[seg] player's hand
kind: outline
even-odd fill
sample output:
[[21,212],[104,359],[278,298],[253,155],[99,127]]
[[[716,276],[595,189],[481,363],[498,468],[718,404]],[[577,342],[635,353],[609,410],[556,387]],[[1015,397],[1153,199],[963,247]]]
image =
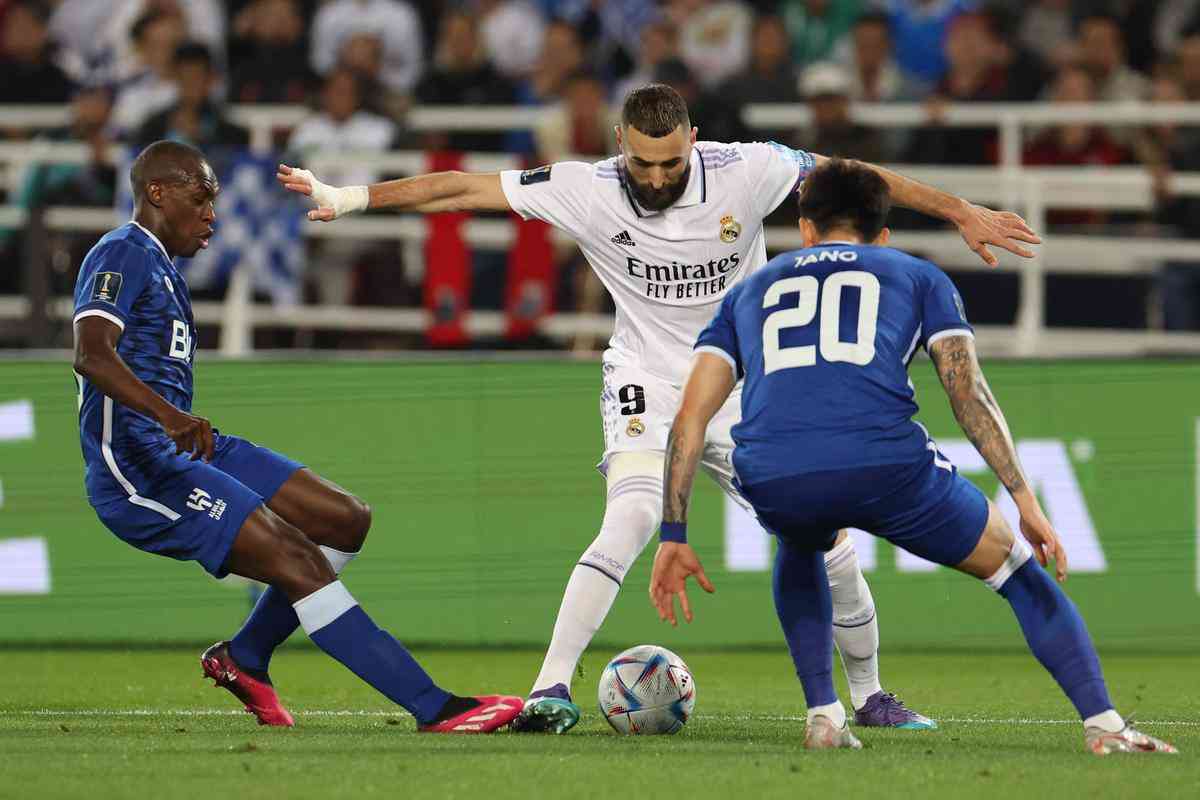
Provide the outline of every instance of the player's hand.
[[1036,558],[1043,567],[1047,566],[1049,558],[1054,560],[1057,580],[1064,583],[1068,572],[1067,555],[1056,532],[1039,507],[1021,510],[1020,525],[1021,533],[1032,546]]
[[176,445],[176,454],[191,453],[191,460],[195,461],[202,458],[206,461],[211,461],[214,453],[214,436],[211,424],[207,419],[175,409],[159,420],[164,430]]
[[694,619],[686,591],[686,579],[692,575],[706,592],[713,593],[715,588],[705,573],[695,552],[690,545],[673,542],[663,542],[659,546],[655,556],[649,590],[651,601],[657,610],[661,620],[668,621],[676,627],[675,597],[679,598],[684,617],[689,623]]
[[990,266],[994,267],[998,265],[997,257],[989,250],[989,245],[999,247],[1024,258],[1033,258],[1033,252],[1018,243],[1041,244],[1041,239],[1026,223],[1023,218],[1014,213],[997,211],[969,203],[965,217],[956,223],[961,234],[968,247]]
[[310,197],[316,205],[315,209],[309,211],[307,215],[311,221],[330,221],[347,214],[366,210],[369,200],[368,190],[366,186],[335,187],[322,183],[310,171],[280,164],[277,169],[277,179],[285,189]]

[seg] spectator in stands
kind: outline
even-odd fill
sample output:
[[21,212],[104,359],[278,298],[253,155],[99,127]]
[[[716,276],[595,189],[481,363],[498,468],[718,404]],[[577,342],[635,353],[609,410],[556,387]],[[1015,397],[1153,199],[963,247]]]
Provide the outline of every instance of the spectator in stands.
[[582,156],[586,160],[596,160],[614,152],[613,121],[606,101],[607,89],[594,74],[579,72],[570,77],[564,86],[563,99],[557,108],[537,125],[535,136],[539,162],[552,162],[565,160],[569,157]]
[[106,41],[105,47],[112,53],[116,78],[122,80],[138,71],[139,65],[132,31],[137,22],[148,14],[160,13],[178,17],[184,26],[182,39],[206,44],[218,65],[223,65],[226,43],[226,19],[224,5],[220,0],[125,0],[116,5],[112,16],[97,35]]
[[916,163],[991,164],[997,162],[997,137],[995,128],[951,128],[940,125],[946,103],[994,102],[1009,99],[1008,75],[1002,63],[1002,51],[987,18],[980,14],[972,13],[959,16],[950,24],[946,38],[946,55],[949,68],[928,103],[929,120],[926,126],[916,132],[906,158]]
[[1147,98],[1149,86],[1146,78],[1131,68],[1127,62],[1126,47],[1119,21],[1113,16],[1095,14],[1082,18],[1078,27],[1078,55],[1081,65],[1090,75],[1094,88],[1095,99],[1102,102],[1141,100]]
[[669,7],[669,13],[678,26],[680,33],[680,56],[704,88],[714,88],[747,67],[750,60],[754,13],[745,3],[734,0],[674,0]]
[[[286,147],[287,153],[303,163],[314,153],[349,152],[383,152],[391,147],[397,135],[397,128],[391,120],[366,109],[363,80],[351,70],[344,67],[335,67],[325,78],[320,95],[320,111],[306,118],[293,132]],[[337,168],[334,164],[322,168],[337,180],[339,185],[361,185],[378,181],[378,170],[364,167]]]
[[[435,52],[434,63],[419,83],[415,94],[417,101],[422,104],[470,107],[493,104],[506,105],[515,102],[515,87],[493,67],[487,58],[479,34],[477,16],[461,11],[452,11],[442,18],[439,28],[439,37]],[[500,151],[505,149],[505,134],[481,132],[433,133],[424,140],[426,149],[447,149],[463,151]]]
[[1072,15],[1072,0],[1036,0],[1023,12],[1017,34],[1019,43],[1038,55],[1044,62],[1060,68],[1075,55]]
[[863,10],[864,0],[783,0],[779,5],[779,12],[787,27],[791,44],[791,54],[793,62],[800,67],[820,61],[832,60],[838,53],[839,45],[850,32]]
[[185,142],[207,152],[217,148],[243,148],[249,145],[249,135],[245,129],[229,121],[212,99],[219,75],[213,63],[213,58],[206,45],[196,42],[181,45],[175,53],[172,72],[177,88],[177,100],[171,107],[150,117],[139,129],[135,140],[140,148],[160,139],[172,139]]
[[1017,32],[1018,19],[1004,9],[994,4],[987,7],[980,13],[990,29],[997,51],[998,66],[1005,76],[1006,84],[1005,99],[1015,102],[1031,102],[1039,99],[1045,86],[1053,76],[1039,54],[1023,44]]
[[317,81],[310,69],[304,37],[304,20],[297,0],[252,0],[233,20],[235,44],[230,50],[233,58],[230,99],[240,103],[300,103],[305,101]]
[[1174,54],[1174,58],[1178,77],[1186,100],[1193,102],[1200,101],[1200,27],[1182,38]]
[[[1033,166],[1054,166],[1067,165],[1090,166],[1110,166],[1128,162],[1128,154],[1103,127],[1087,123],[1068,123],[1055,126],[1038,135],[1026,148],[1023,160],[1025,164]],[[1060,71],[1052,87],[1050,100],[1055,103],[1081,103],[1094,102],[1096,98],[1095,86],[1089,72],[1079,67],[1068,66]],[[1049,212],[1047,221],[1055,225],[1097,224],[1104,221],[1105,213],[1096,210],[1076,209]]]
[[606,74],[625,75],[630,67],[640,63],[640,50],[642,46],[642,34],[645,28],[661,20],[661,12],[655,0],[549,0],[545,4],[553,17],[568,22],[581,31],[581,37],[594,53],[596,62],[607,67]]
[[[375,182],[381,178],[377,169],[361,166],[339,166],[335,161],[313,166],[312,159],[316,154],[357,153],[379,153],[387,151],[396,139],[397,129],[393,121],[365,109],[365,82],[352,70],[338,65],[326,75],[320,95],[320,111],[307,118],[293,131],[286,148],[286,158],[331,176],[340,185],[363,185]],[[327,304],[346,304],[353,300],[356,264],[373,249],[370,242],[334,239],[321,242],[318,246],[320,269],[316,284],[320,301]]]
[[566,22],[553,22],[547,26],[541,54],[534,72],[519,90],[523,101],[536,104],[557,102],[561,98],[568,79],[585,67],[584,49],[577,30]]
[[615,103],[622,103],[627,94],[633,89],[652,82],[655,68],[668,59],[678,58],[678,31],[674,24],[666,20],[660,20],[643,26],[639,36],[640,44],[635,53],[636,61],[634,72],[617,84],[612,96]]
[[756,20],[754,29],[751,62],[748,68],[734,76],[716,89],[714,95],[722,101],[713,104],[714,113],[705,132],[706,138],[722,141],[744,141],[750,138],[780,140],[788,138],[789,130],[750,131],[741,119],[745,105],[759,103],[797,103],[801,99],[797,77],[789,57],[789,42],[787,29],[779,16],[763,15]]
[[49,23],[51,38],[60,45],[60,64],[73,79],[82,84],[91,84],[112,78],[112,61],[113,54],[105,37],[96,35],[105,29],[123,0],[61,0],[55,7]]
[[[1161,199],[1169,195],[1169,173],[1181,163],[1197,161],[1193,154],[1200,155],[1200,128],[1172,123],[1161,123],[1148,126],[1135,137],[1133,150],[1139,161],[1147,166],[1154,178],[1156,195]],[[1165,72],[1154,79],[1151,89],[1151,102],[1156,103],[1183,103],[1187,101],[1183,86],[1176,78]]]
[[71,96],[72,84],[64,72],[53,61],[48,25],[50,17],[44,5],[34,0],[19,0],[10,6],[3,18],[3,31],[0,42],[0,103],[66,103]]
[[381,48],[379,79],[388,90],[400,94],[410,94],[420,77],[423,57],[423,42],[420,19],[411,4],[402,0],[334,0],[320,8],[313,24],[312,37],[311,64],[319,75],[328,75],[342,57],[344,61],[346,44],[353,36],[363,34],[378,38]]
[[132,135],[149,116],[172,104],[176,100],[177,92],[172,73],[175,52],[184,41],[185,29],[183,18],[178,12],[150,11],[136,21],[131,32],[135,63],[129,67],[131,75],[119,84],[112,116],[112,124],[122,136]]
[[847,70],[834,62],[817,62],[804,71],[802,80],[803,90],[812,118],[811,126],[798,137],[797,147],[824,155],[858,159],[877,163],[889,160],[890,154],[885,152],[884,139],[878,130],[854,123],[850,116],[850,102],[851,80]]
[[542,16],[532,4],[523,0],[477,0],[476,4],[481,33],[487,58],[499,72],[511,80],[521,80],[529,77],[538,65],[543,55],[547,31],[545,21]]
[[56,164],[44,163],[31,170],[17,200],[17,204],[25,208],[47,205],[62,205],[111,207],[115,198],[116,174],[110,150],[113,144],[108,128],[112,104],[112,95],[105,87],[88,87],[77,91],[71,102],[71,120],[68,126],[47,133],[44,138],[53,141],[86,143],[90,150],[90,160],[85,164]]
[[851,99],[861,102],[882,102],[908,100],[928,94],[928,87],[909,80],[902,73],[894,57],[891,35],[887,16],[881,13],[869,13],[859,17],[851,31],[851,49],[849,57],[849,90]]
[[1200,30],[1200,0],[1160,0],[1154,15],[1154,45],[1160,55],[1175,52],[1182,40]]
[[922,83],[937,84],[943,77],[949,65],[943,47],[950,24],[960,15],[975,5],[974,0],[885,0],[884,7],[890,19],[897,60],[905,74]]

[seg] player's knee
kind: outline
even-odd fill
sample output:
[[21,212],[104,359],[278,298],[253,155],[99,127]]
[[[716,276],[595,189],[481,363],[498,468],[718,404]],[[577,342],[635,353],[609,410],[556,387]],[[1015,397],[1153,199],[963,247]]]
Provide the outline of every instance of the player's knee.
[[622,486],[619,482],[611,485],[603,523],[597,537],[583,554],[581,561],[607,571],[621,580],[648,543],[661,518],[661,489],[652,490],[638,484]]
[[347,494],[344,498],[342,512],[344,519],[344,529],[348,532],[353,546],[350,551],[356,551],[362,548],[372,523],[372,510],[369,505],[356,496]]
[[1006,520],[993,503],[989,503],[989,516],[979,541],[967,559],[956,565],[956,569],[986,581],[1001,571],[1010,557],[1018,557],[1021,553],[1020,543],[1016,540]]
[[293,601],[306,596],[335,581],[337,578],[328,560],[316,545],[297,532],[296,536],[287,536],[278,551],[277,584]]

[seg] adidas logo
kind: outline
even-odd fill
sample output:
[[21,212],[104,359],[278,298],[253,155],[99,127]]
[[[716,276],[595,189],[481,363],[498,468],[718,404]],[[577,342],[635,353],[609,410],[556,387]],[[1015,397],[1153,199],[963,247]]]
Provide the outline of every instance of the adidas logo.
[[632,239],[627,230],[622,230],[620,233],[612,237],[611,241],[616,244],[624,246],[635,246],[635,243]]

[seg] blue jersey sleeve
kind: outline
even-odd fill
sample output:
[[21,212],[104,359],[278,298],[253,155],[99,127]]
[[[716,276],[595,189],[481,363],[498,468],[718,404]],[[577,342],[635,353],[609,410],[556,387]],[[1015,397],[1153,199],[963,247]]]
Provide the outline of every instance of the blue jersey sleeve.
[[118,240],[104,243],[88,254],[76,283],[74,321],[90,316],[100,316],[118,325],[123,330],[135,302],[145,289],[152,271],[149,255],[142,249],[125,241]]
[[962,300],[953,283],[947,275],[930,264],[925,277],[922,304],[922,343],[926,348],[938,339],[953,335],[974,335],[973,329],[967,320]]
[[711,353],[725,359],[734,371],[736,379],[740,380],[745,375],[739,351],[734,309],[734,304],[740,293],[741,283],[726,295],[714,317],[698,337],[694,351]]

